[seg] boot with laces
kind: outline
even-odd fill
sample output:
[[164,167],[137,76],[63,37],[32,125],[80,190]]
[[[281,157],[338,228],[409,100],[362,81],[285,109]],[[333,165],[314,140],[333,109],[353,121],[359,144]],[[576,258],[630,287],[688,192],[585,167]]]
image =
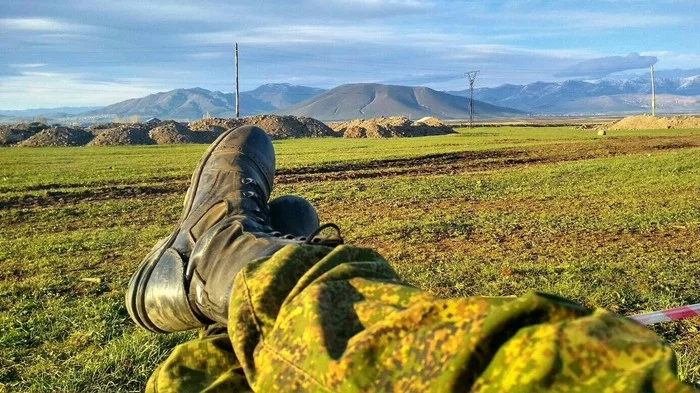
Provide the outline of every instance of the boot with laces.
[[[226,323],[228,300],[234,276],[250,261],[271,255],[286,245],[308,242],[325,243],[312,233],[310,238],[306,236],[284,235],[273,228],[268,201],[273,185],[275,162],[274,151],[269,137],[259,127],[246,126],[224,132],[210,147],[193,174],[191,185],[186,194],[183,213],[172,234],[159,242],[146,257],[132,277],[126,295],[127,311],[137,324],[151,331],[163,333],[188,330],[218,322]],[[317,215],[315,219],[292,226],[299,234],[310,228],[318,228]],[[289,210],[275,214],[279,222],[289,222]]]

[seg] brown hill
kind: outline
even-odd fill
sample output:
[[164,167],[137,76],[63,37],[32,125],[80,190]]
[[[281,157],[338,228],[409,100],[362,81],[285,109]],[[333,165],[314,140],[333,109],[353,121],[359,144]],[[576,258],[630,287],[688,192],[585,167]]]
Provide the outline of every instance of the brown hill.
[[[468,103],[468,98],[456,96],[441,92],[425,87],[414,87],[368,83],[345,84],[324,92],[295,105],[281,110],[276,113],[300,116],[307,116],[326,121],[343,121],[351,119],[368,119],[386,116],[404,116],[415,118],[430,116],[446,119],[462,119],[469,118]],[[479,118],[505,118],[524,115],[525,113],[511,108],[501,107],[474,100],[474,106]]]

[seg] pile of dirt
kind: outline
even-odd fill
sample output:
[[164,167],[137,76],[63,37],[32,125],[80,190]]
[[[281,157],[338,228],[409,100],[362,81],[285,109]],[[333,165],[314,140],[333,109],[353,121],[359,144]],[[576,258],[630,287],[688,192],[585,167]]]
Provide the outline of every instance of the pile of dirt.
[[447,125],[438,119],[434,117],[424,117],[420,119],[415,121],[415,123],[418,123],[430,126],[440,127],[445,126]]
[[433,117],[424,117],[414,122],[413,125],[414,129],[413,136],[421,136],[444,135],[448,134],[455,133],[454,128],[442,122],[438,119]]
[[231,128],[236,128],[245,125],[254,125],[263,129],[273,139],[305,138],[306,137],[336,137],[341,136],[323,123],[315,119],[307,117],[268,115],[256,115],[237,119],[218,119],[220,118],[198,120],[189,124],[190,129],[194,131],[206,131],[221,132]]
[[0,126],[0,146],[9,146],[25,140],[50,127],[44,123],[36,122],[26,124],[21,124],[10,126]]
[[613,123],[601,126],[600,129],[615,130],[638,130],[663,129],[700,128],[700,117],[690,116],[655,117],[648,115],[638,115],[636,116],[629,116]]
[[335,137],[339,135],[326,125],[316,120],[307,117],[301,118],[289,115],[285,116],[269,115],[257,115],[241,119],[247,125],[254,125],[263,129],[273,139],[305,138],[306,137]]
[[105,130],[116,128],[117,128],[124,125],[123,123],[110,122],[106,123],[100,123],[92,125],[86,129],[88,131],[96,135]]
[[18,144],[18,146],[29,147],[54,146],[84,146],[93,139],[93,134],[82,129],[78,129],[66,127],[52,127],[39,132]]
[[228,129],[237,127],[243,124],[238,120],[234,119],[216,118],[210,118],[208,119],[202,119],[191,122],[188,124],[188,128],[192,131],[198,132],[199,131],[205,131],[222,132],[228,130]]
[[346,122],[330,123],[329,125],[332,129],[341,134],[346,138],[379,138],[402,137],[410,137],[440,135],[454,133],[453,129],[436,119],[432,118],[423,119],[414,123],[405,117],[382,117],[364,120],[360,119]]
[[93,129],[93,133],[96,134],[93,140],[88,143],[88,146],[104,146],[127,145],[148,145],[156,143],[148,136],[149,130],[147,126],[140,124],[118,124],[116,127],[104,129]]
[[148,134],[149,138],[159,145],[166,144],[200,143],[211,143],[218,136],[218,132],[203,131],[197,132],[193,132],[186,126],[180,123],[173,121],[164,121],[159,123],[156,127],[150,130]]
[[211,143],[225,130],[246,125],[255,125],[265,130],[272,139],[280,139],[314,137],[338,137],[343,136],[318,120],[308,117],[265,115],[257,115],[238,119],[204,119],[192,122],[187,125],[173,121],[163,121],[154,118],[144,123],[106,123],[93,125],[86,129],[61,127],[49,128],[46,124],[34,123],[27,125],[6,126],[0,127],[0,146],[17,144],[23,146],[77,146],[81,145],[94,146],[172,144],[195,143]]
[[310,137],[339,137],[342,136],[324,123],[311,117],[300,116],[295,119],[307,128]]
[[163,121],[157,118],[152,118],[148,120],[144,123],[144,124],[151,127],[155,127],[161,124]]

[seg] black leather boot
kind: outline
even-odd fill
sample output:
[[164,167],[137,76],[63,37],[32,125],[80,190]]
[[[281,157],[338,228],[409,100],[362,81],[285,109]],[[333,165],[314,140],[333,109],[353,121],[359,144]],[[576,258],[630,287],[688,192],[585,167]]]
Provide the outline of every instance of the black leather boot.
[[191,276],[193,270],[189,265],[190,255],[196,243],[211,228],[225,218],[234,219],[247,231],[272,232],[267,203],[272,190],[275,166],[274,151],[269,137],[258,127],[246,126],[224,132],[208,149],[195,171],[185,199],[183,212],[178,224],[172,234],[158,243],[143,261],[131,279],[126,296],[127,310],[136,323],[147,329],[158,332],[165,332],[185,330],[201,326],[203,318],[190,306],[188,298]]
[[299,196],[285,195],[270,201],[269,208],[271,225],[274,229],[287,237],[305,237],[318,229],[319,225],[319,219],[315,208],[305,199]]
[[[298,238],[298,240],[304,240],[311,234],[318,230],[320,224],[316,210],[311,203],[302,197],[290,195],[286,195],[277,198],[269,202],[270,221],[274,231],[272,234],[288,239]],[[205,327],[204,336],[209,336],[224,333],[227,331],[226,322],[216,322]]]
[[[272,220],[267,202],[272,189],[275,163],[274,152],[270,139],[261,129],[250,125],[224,132],[208,149],[194,173],[185,200],[183,213],[179,222],[172,234],[159,242],[147,256],[132,277],[126,296],[127,311],[137,324],[151,331],[163,333],[193,329],[216,322],[226,323],[228,301],[234,277],[249,262],[272,254],[286,245],[306,242],[325,243],[312,233],[309,240],[293,237],[319,227],[315,210],[304,209],[300,200],[283,200],[275,203],[275,220],[281,225],[294,221],[294,212],[283,207],[297,206],[296,214],[303,220],[285,228],[297,233],[284,236],[271,226]],[[338,235],[339,240],[328,241],[328,246],[343,242]]]

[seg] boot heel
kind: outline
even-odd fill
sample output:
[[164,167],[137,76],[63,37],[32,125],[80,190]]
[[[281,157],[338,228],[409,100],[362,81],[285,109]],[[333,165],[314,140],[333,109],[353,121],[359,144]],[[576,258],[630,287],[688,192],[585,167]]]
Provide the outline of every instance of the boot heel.
[[[164,333],[189,330],[203,325],[190,309],[184,281],[184,262],[178,253],[172,249],[168,249],[163,252],[152,252],[144,261],[130,283],[127,293],[127,308],[133,320],[139,325],[153,332]],[[149,258],[159,258],[155,261]]]

